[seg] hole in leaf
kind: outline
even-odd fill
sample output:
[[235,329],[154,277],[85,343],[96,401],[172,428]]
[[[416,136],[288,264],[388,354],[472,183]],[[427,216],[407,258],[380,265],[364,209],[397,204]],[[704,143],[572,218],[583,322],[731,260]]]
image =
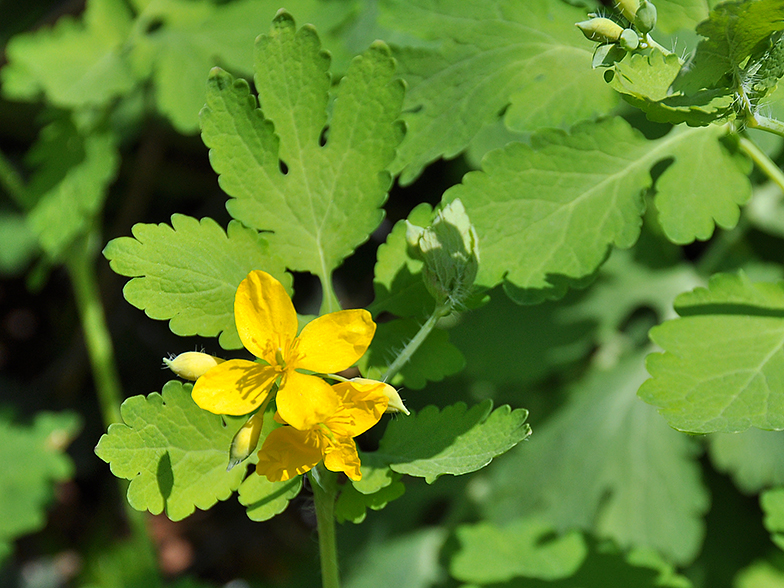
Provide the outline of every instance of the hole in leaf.
[[327,143],[329,131],[329,127],[327,124],[322,130],[319,139],[319,146],[324,147]]
[[289,170],[288,166],[287,165],[283,160],[279,160],[279,168],[281,172],[283,175],[287,175]]
[[145,34],[149,34],[153,33],[162,28],[164,23],[162,19],[158,18],[157,19],[153,19],[147,23]]

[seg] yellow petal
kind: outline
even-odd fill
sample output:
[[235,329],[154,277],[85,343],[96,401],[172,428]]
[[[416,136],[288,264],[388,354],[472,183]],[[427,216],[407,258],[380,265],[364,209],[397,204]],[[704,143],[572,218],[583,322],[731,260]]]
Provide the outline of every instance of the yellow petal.
[[284,481],[311,470],[322,458],[322,444],[319,436],[308,431],[299,431],[290,427],[284,426],[270,432],[258,454],[259,459],[256,468],[257,473],[266,476],[271,482]]
[[372,340],[376,327],[369,312],[363,309],[354,309],[332,313],[316,318],[304,327],[299,338],[297,367],[320,373],[334,373],[351,367],[366,351]]
[[354,441],[349,438],[347,439],[339,438],[334,441],[328,442],[325,449],[324,464],[327,469],[337,472],[342,471],[353,481],[359,481],[361,478],[360,464],[361,465]]
[[298,326],[297,316],[292,302],[281,283],[270,275],[262,271],[253,271],[242,281],[236,293],[234,306],[235,320],[241,341],[246,348],[257,357],[264,359],[271,364],[275,364],[275,352],[279,348],[286,352],[292,340],[296,337]]
[[380,420],[388,405],[388,399],[385,393],[386,383],[364,379],[344,382],[333,385],[332,389],[339,399],[340,405],[338,410],[323,423],[338,437],[352,438],[363,433],[372,427]]
[[225,360],[200,352],[186,352],[178,355],[172,359],[163,358],[163,363],[178,376],[184,379],[194,381],[211,369]]
[[192,398],[200,408],[217,414],[238,415],[245,415],[257,409],[268,399],[270,390],[278,374],[273,368],[244,360],[231,360],[220,364],[206,373],[197,380],[192,391]]
[[290,371],[285,376],[277,393],[276,404],[278,412],[283,421],[300,430],[307,430],[323,422],[333,414],[338,407],[338,400],[332,388],[321,378]]

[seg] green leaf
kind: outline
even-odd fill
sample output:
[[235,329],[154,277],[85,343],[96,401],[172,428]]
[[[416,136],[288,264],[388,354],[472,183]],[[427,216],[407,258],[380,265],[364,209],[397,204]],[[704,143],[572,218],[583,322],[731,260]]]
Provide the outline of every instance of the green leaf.
[[33,231],[37,234],[41,248],[53,258],[58,259],[74,239],[88,231],[94,218],[100,211],[107,194],[108,185],[113,181],[119,165],[119,155],[114,138],[110,133],[98,131],[85,135],[80,134],[70,120],[61,119],[43,128],[38,141],[28,155],[28,161],[37,168],[28,185],[29,196],[35,199],[35,204],[29,212],[28,221]]
[[442,582],[444,574],[439,562],[439,555],[447,537],[445,530],[438,527],[429,527],[391,538],[376,539],[365,545],[358,564],[348,568],[343,585],[347,588],[369,588],[383,586],[398,586],[408,588],[429,588]]
[[335,516],[339,524],[348,521],[357,524],[365,520],[368,508],[375,510],[381,510],[390,502],[405,494],[405,487],[397,475],[395,481],[373,493],[364,493],[357,490],[351,482],[343,487],[335,506]]
[[24,215],[0,211],[0,273],[13,275],[22,272],[39,250],[37,235],[31,230]]
[[361,464],[361,480],[352,482],[353,487],[362,494],[373,494],[397,481],[400,476],[391,470],[382,460],[378,459],[375,453],[366,453],[360,452]]
[[784,588],[784,570],[767,561],[756,561],[741,571],[736,577],[733,586],[735,588]]
[[419,36],[438,44],[436,48],[406,48],[395,52],[409,87],[406,97],[404,118],[409,130],[391,170],[401,172],[400,183],[410,184],[427,164],[441,157],[451,158],[462,152],[484,124],[497,120],[503,111],[506,125],[516,131],[530,131],[544,127],[565,127],[610,111],[616,103],[615,95],[603,84],[600,72],[591,69],[592,46],[568,24],[583,20],[586,12],[557,0],[530,0],[525,2],[495,0],[469,6],[461,0],[387,0],[383,5],[382,22],[390,28]]
[[601,538],[611,539],[624,549],[635,547],[654,549],[674,563],[688,563],[698,553],[704,534],[702,516],[708,508],[708,495],[701,483],[697,456],[699,449],[694,441],[668,427],[651,408],[638,400],[635,392],[646,376],[641,352],[623,358],[612,370],[593,369],[574,389],[566,404],[536,431],[526,446],[510,454],[489,470],[490,480],[484,508],[490,519],[502,524],[511,517],[537,515],[553,523],[557,530],[582,528]]
[[180,520],[193,513],[196,507],[207,510],[218,501],[227,499],[240,485],[245,474],[242,468],[234,468],[227,473],[228,452],[232,439],[243,423],[243,419],[215,415],[199,408],[190,397],[191,385],[170,380],[163,388],[162,394],[153,393],[148,396],[135,396],[127,399],[121,406],[123,422],[110,425],[107,433],[102,436],[95,450],[98,457],[110,464],[111,471],[115,476],[130,480],[127,499],[133,508],[159,514],[164,511],[171,520]]
[[302,486],[302,476],[296,476],[289,480],[281,482],[271,482],[264,476],[252,472],[242,483],[239,488],[239,502],[247,507],[248,518],[253,521],[265,521],[284,511],[290,501],[298,495]]
[[731,475],[736,485],[744,492],[750,494],[756,493],[766,487],[775,486],[784,486],[784,433],[777,431],[764,431],[756,429],[750,429],[741,433],[718,433],[710,436],[708,448],[712,463],[717,470]]
[[656,0],[655,5],[657,9],[658,16],[655,33],[660,31],[667,34],[675,33],[680,30],[693,28],[708,17],[710,5],[716,4],[722,0],[677,0]]
[[[439,381],[462,370],[465,364],[465,360],[462,354],[449,340],[449,332],[435,328],[391,382],[395,385],[417,390],[424,388],[428,381]],[[367,378],[380,379],[400,351],[419,331],[421,323],[415,319],[402,319],[379,324],[369,350],[359,361],[360,370]]]
[[495,457],[504,453],[530,435],[530,426],[524,423],[528,414],[525,409],[512,410],[509,406],[502,406],[493,411],[491,401],[487,400],[469,409],[463,402],[440,409],[430,405],[418,413],[392,420],[389,424],[376,454],[372,454],[378,462],[386,464],[396,472],[424,478],[428,483],[432,483],[443,474],[460,475],[472,472],[485,467]]
[[128,93],[137,82],[124,55],[124,44],[132,26],[131,15],[124,0],[88,0],[82,22],[65,15],[54,27],[13,36],[6,49],[8,61],[1,74],[3,94],[11,100],[34,100],[41,92],[52,105],[67,108],[105,105],[114,98]]
[[65,449],[80,428],[78,415],[71,413],[59,413],[39,412],[31,426],[21,426],[4,419],[0,420],[0,463],[4,464],[0,478],[0,562],[3,558],[3,552],[10,552],[10,543],[17,537],[41,529],[45,524],[46,508],[53,498],[54,483],[72,478],[74,474],[74,466]]
[[738,275],[719,274],[712,277],[707,289],[701,288],[683,294],[676,299],[675,308],[681,318],[667,322],[652,329],[649,337],[666,352],[651,354],[646,361],[652,378],[644,383],[639,392],[640,398],[657,407],[670,425],[676,429],[698,433],[743,431],[750,427],[778,430],[784,429],[784,324],[784,285],[765,283],[754,284],[742,273]]
[[533,519],[518,519],[502,527],[486,522],[458,527],[456,534],[461,546],[450,562],[450,574],[459,580],[483,584],[506,581],[519,576],[544,579],[550,581],[572,576],[586,558],[587,548],[581,533],[574,531],[555,537],[551,526],[545,522]]
[[772,535],[772,540],[782,549],[784,549],[784,488],[781,487],[769,490],[761,494],[760,499],[761,506],[765,514],[764,521],[765,526]]
[[[275,19],[271,35],[259,37],[256,47],[256,85],[263,111],[259,110],[247,84],[216,68],[210,75],[207,104],[201,115],[203,140],[210,149],[211,163],[220,177],[220,185],[233,199],[227,205],[232,216],[255,229],[271,231],[270,243],[291,269],[309,271],[324,277],[372,233],[381,221],[383,203],[390,185],[390,175],[384,171],[394,156],[394,150],[403,135],[403,127],[395,123],[403,97],[403,82],[394,79],[394,63],[386,46],[379,42],[354,60],[338,88],[331,119],[327,121],[327,103],[330,84],[328,55],[321,51],[316,31],[308,25],[296,31],[292,17],[282,12]],[[326,132],[326,145],[320,145],[321,132]]]
[[702,89],[731,84],[735,73],[772,33],[784,29],[784,0],[756,0],[743,2],[726,2],[720,4],[711,10],[709,19],[701,23],[697,28],[697,32],[706,38],[699,44],[689,69],[684,71],[675,84],[675,88],[690,94]]
[[[385,311],[400,317],[421,317],[430,315],[436,303],[425,287],[422,275],[423,262],[409,254],[406,236],[406,221],[402,220],[394,225],[385,242],[377,248],[377,260],[374,270],[374,286],[375,298],[371,309],[374,315]],[[421,203],[412,210],[407,219],[411,223],[418,226],[428,226],[433,218],[432,207],[426,203]]]
[[134,237],[120,237],[108,243],[103,252],[114,272],[132,278],[123,289],[127,301],[155,319],[168,320],[171,331],[180,336],[220,336],[219,342],[224,349],[242,348],[234,321],[234,297],[239,284],[251,270],[262,269],[280,279],[290,291],[291,277],[285,273],[282,262],[270,253],[266,240],[255,231],[232,220],[226,233],[210,217],[199,220],[175,213],[171,226],[164,224],[135,224],[132,230]]

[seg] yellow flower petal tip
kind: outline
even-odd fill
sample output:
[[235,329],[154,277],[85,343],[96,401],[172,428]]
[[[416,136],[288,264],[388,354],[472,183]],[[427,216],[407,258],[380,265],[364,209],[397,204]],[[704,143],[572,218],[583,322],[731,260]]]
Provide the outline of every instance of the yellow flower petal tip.
[[354,378],[349,381],[370,385],[383,385],[383,390],[382,391],[388,399],[388,403],[385,412],[388,413],[394,413],[401,412],[408,416],[410,412],[405,406],[397,390],[392,386],[383,382],[362,378]]
[[178,376],[184,379],[194,381],[219,364],[224,362],[224,360],[201,352],[186,352],[180,354],[173,358],[163,358],[164,364]]

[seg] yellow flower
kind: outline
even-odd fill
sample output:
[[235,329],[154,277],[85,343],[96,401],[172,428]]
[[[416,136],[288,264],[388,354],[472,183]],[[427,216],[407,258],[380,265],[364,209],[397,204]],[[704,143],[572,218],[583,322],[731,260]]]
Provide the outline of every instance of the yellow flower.
[[217,414],[240,415],[249,414],[264,404],[269,398],[273,385],[278,382],[276,405],[281,418],[294,428],[306,431],[328,419],[338,408],[339,401],[331,387],[321,377],[300,373],[299,369],[322,374],[335,373],[352,366],[366,351],[377,328],[369,312],[363,309],[338,311],[316,318],[305,326],[299,336],[297,316],[292,302],[279,281],[263,271],[252,271],[236,291],[234,308],[235,320],[241,341],[247,350],[266,363],[262,364],[240,359],[229,360],[214,367],[198,378],[191,393],[198,407]]
[[[387,384],[370,380],[351,380],[333,385],[331,389],[337,405],[333,413],[306,430],[299,430],[291,426],[280,427],[270,432],[258,454],[257,473],[264,475],[271,481],[284,481],[309,471],[323,459],[325,467],[332,471],[343,471],[351,480],[361,480],[360,461],[353,438],[369,429],[378,422],[386,409],[388,401]],[[276,414],[276,420],[285,422],[281,414]]]

